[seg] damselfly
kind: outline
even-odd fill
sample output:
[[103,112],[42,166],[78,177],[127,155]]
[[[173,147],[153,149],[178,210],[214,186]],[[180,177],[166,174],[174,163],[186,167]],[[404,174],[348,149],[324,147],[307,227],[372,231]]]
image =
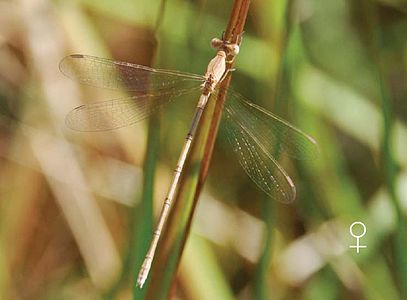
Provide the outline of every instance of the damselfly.
[[[70,78],[86,84],[111,89],[122,89],[133,92],[132,96],[84,105],[75,108],[67,115],[66,122],[70,128],[81,131],[103,131],[131,125],[147,117],[159,107],[175,97],[201,89],[201,94],[190,129],[188,133],[175,170],[172,182],[162,208],[156,229],[149,249],[140,271],[137,283],[141,288],[150,270],[161,232],[166,222],[174,195],[178,186],[179,179],[195,133],[208,100],[210,96],[229,71],[226,67],[227,60],[234,59],[239,50],[239,46],[213,38],[212,44],[217,50],[216,56],[209,62],[205,76],[175,71],[155,69],[140,65],[78,54],[65,57],[60,64],[60,71]],[[296,192],[293,182],[273,155],[285,154],[298,159],[312,157],[316,152],[316,142],[308,135],[272,113],[250,102],[229,88],[224,108],[223,121],[227,137],[242,167],[259,188],[271,197],[286,203],[293,202]]]

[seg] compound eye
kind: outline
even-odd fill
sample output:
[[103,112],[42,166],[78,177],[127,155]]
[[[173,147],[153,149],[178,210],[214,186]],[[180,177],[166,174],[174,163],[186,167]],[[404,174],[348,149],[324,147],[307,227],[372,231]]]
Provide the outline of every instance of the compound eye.
[[229,54],[235,56],[239,53],[240,47],[236,44],[228,44],[227,47]]
[[211,46],[215,49],[216,49],[220,48],[223,44],[224,43],[221,39],[217,38],[213,38],[211,41]]
[[231,46],[231,51],[233,55],[237,55],[239,53],[240,49],[240,47],[238,45],[234,44],[232,45]]

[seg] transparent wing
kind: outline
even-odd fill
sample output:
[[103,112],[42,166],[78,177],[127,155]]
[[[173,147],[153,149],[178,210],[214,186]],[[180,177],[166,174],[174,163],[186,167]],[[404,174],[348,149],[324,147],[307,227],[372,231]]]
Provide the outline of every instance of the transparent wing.
[[72,129],[79,131],[103,131],[115,129],[127,126],[146,118],[160,107],[173,99],[182,95],[192,93],[199,90],[200,87],[186,90],[180,90],[175,93],[171,92],[146,95],[141,95],[114,99],[82,105],[72,110],[66,117],[66,125]]
[[185,88],[199,85],[204,81],[204,77],[199,75],[174,71],[155,69],[140,65],[79,54],[73,54],[65,57],[60,63],[59,67],[61,72],[69,78],[85,84],[110,89],[124,89],[130,91],[143,93],[150,92],[158,92],[176,88]]
[[319,153],[316,141],[313,138],[294,126],[288,122],[259,106],[249,101],[238,93],[230,89],[228,92],[228,98],[225,104],[225,109],[228,114],[232,115],[234,120],[252,136],[264,146],[267,151],[273,155],[286,155],[298,159],[307,159],[314,158]]
[[307,135],[287,122],[262,108],[246,100],[239,94],[229,89],[228,94],[228,98],[225,104],[223,123],[224,122],[227,137],[238,157],[239,162],[247,174],[257,185],[262,190],[271,197],[285,203],[290,203],[295,199],[296,191],[293,181],[275,159],[273,155],[285,153],[296,158],[309,158],[315,156],[317,149],[315,141]]
[[241,128],[236,121],[232,119],[233,117],[228,114],[226,114],[224,119],[227,124],[225,127],[228,139],[238,157],[239,162],[248,175],[256,184],[259,188],[272,198],[286,203],[290,203],[295,199],[296,191],[293,182],[283,169],[263,146],[253,139],[245,130]]

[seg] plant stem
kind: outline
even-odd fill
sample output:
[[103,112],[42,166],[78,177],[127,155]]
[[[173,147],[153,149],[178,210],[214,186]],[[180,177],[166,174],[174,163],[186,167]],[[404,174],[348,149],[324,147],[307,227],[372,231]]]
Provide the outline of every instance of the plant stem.
[[[230,72],[227,77],[220,85],[217,101],[210,101],[207,106],[201,123],[199,127],[194,141],[192,145],[191,152],[186,161],[184,170],[176,197],[168,219],[166,228],[163,233],[153,266],[150,275],[150,283],[148,287],[147,296],[148,299],[162,299],[168,297],[171,291],[181,256],[190,228],[196,205],[207,174],[220,120],[222,109],[226,94],[226,90],[230,83]],[[236,0],[232,9],[227,27],[224,34],[224,39],[232,43],[239,43],[247,15],[250,1],[246,0]],[[231,69],[233,62],[227,63],[227,68]]]

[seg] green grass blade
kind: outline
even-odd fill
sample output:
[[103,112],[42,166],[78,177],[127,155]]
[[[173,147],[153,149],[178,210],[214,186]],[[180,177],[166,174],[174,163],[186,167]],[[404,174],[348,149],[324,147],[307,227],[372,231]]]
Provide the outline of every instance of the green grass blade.
[[148,299],[166,299],[170,292],[172,283],[175,277],[184,242],[187,236],[189,220],[194,208],[194,201],[195,191],[198,183],[201,163],[203,158],[205,141],[208,135],[210,122],[214,104],[210,100],[202,118],[200,126],[194,140],[189,157],[187,159],[180,182],[179,188],[167,222],[166,228],[162,234],[158,250],[150,273],[150,277],[147,281],[148,287],[146,295]]
[[159,137],[160,133],[160,126],[159,117],[153,116],[149,122],[147,147],[144,168],[144,176],[142,201],[138,207],[133,210],[133,215],[134,221],[132,242],[130,248],[130,256],[134,256],[134,258],[130,263],[132,267],[132,277],[133,299],[144,299],[145,295],[146,289],[140,289],[135,285],[135,280],[137,280],[139,269],[147,252],[153,230],[153,209],[154,187],[154,182],[157,162],[158,152],[160,141]]
[[235,298],[221,269],[218,264],[215,256],[209,243],[204,238],[192,233],[189,238],[182,257],[180,268],[180,277],[188,280],[187,284],[184,287],[187,299],[203,300],[214,299],[231,300]]

